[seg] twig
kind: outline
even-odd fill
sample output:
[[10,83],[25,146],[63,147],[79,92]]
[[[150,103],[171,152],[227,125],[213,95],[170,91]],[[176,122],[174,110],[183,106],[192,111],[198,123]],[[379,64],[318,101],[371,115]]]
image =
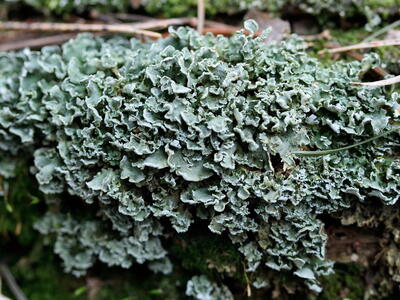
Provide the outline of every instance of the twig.
[[[230,36],[240,29],[244,29],[241,27],[230,28],[228,27],[205,27],[202,32],[203,34],[207,33],[211,33],[215,35],[222,34],[220,35]],[[257,36],[257,35],[258,34],[254,35]]]
[[10,290],[13,294],[16,300],[27,300],[26,296],[24,294],[17,284],[14,277],[13,276],[9,269],[5,264],[1,263],[0,264],[0,276],[4,278],[4,280],[7,284]]
[[187,24],[192,25],[195,19],[196,18],[173,18],[169,19],[155,19],[142,22],[134,23],[130,25],[134,28],[141,29],[153,30],[158,29],[163,29],[173,25],[183,25]]
[[[70,39],[75,37],[78,32],[68,33],[48,36],[40,37],[34,37],[26,39],[14,41],[9,41],[6,43],[0,43],[0,51],[10,51],[28,47],[37,48],[48,45],[60,44]],[[198,26],[198,18],[182,18],[160,19],[147,18],[147,21],[129,24],[130,28],[146,30],[164,29],[173,25],[188,25],[194,27]],[[206,27],[203,29],[203,33],[212,32],[210,33],[217,34],[230,35],[243,28],[241,27],[233,26],[218,22],[205,20]],[[94,35],[99,36],[110,34],[112,32],[95,32]]]
[[69,40],[75,37],[77,35],[74,33],[69,33],[67,34],[63,34],[59,35],[34,38],[16,41],[14,42],[8,42],[4,44],[0,44],[0,51],[10,51],[24,48],[28,47],[32,48],[36,48],[48,45],[53,45],[60,44]]
[[53,23],[39,22],[35,23],[17,22],[9,21],[7,22],[0,22],[0,30],[10,30],[33,31],[43,31],[50,32],[54,31],[73,32],[84,32],[82,31],[95,32],[122,33],[135,34],[147,36],[153,38],[160,38],[161,34],[154,32],[148,31],[129,24],[84,24],[62,23]]
[[394,28],[398,26],[400,26],[400,20],[398,20],[390,24],[375,32],[363,40],[362,39],[362,43],[365,43],[370,42],[379,36]]
[[304,40],[307,41],[311,41],[323,39],[331,40],[332,38],[331,34],[329,30],[325,30],[317,34],[307,35],[303,35],[299,36]]
[[391,46],[400,45],[400,39],[394,39],[390,40],[385,40],[377,41],[366,43],[361,43],[353,45],[332,49],[322,50],[318,52],[319,54],[330,53],[334,53],[345,52],[355,50],[363,49],[380,47],[385,46]]
[[350,84],[352,85],[363,86],[378,87],[400,83],[400,75],[388,79],[371,82],[351,82]]
[[198,7],[197,11],[198,17],[197,31],[200,33],[202,33],[204,28],[205,18],[205,1],[207,0],[198,0]]

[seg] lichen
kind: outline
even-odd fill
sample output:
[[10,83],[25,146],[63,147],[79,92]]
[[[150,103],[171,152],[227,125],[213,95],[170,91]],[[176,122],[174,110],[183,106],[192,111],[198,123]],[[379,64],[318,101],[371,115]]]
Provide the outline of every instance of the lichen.
[[[305,53],[303,41],[291,39],[278,45],[265,45],[264,36],[256,37],[239,32],[232,37],[200,35],[190,29],[170,30],[171,37],[147,43],[121,37],[106,39],[83,35],[59,47],[46,47],[39,51],[26,50],[0,54],[0,152],[9,157],[34,156],[33,172],[43,193],[59,210],[50,212],[35,226],[41,233],[55,236],[55,251],[63,260],[66,271],[82,276],[98,260],[110,266],[131,267],[134,263],[145,264],[154,272],[172,273],[173,265],[169,257],[167,237],[183,233],[203,222],[211,234],[228,235],[235,248],[243,257],[246,272],[251,273],[266,270],[275,270],[302,281],[312,290],[320,292],[318,277],[332,273],[332,263],[325,256],[326,235],[320,216],[345,211],[354,203],[372,198],[383,205],[394,205],[400,197],[400,162],[397,152],[399,133],[394,131],[364,145],[324,156],[306,157],[294,155],[299,150],[328,150],[350,145],[397,128],[400,120],[398,94],[387,95],[383,89],[352,86],[349,82],[359,80],[358,76],[376,62],[376,57],[368,56],[362,62],[340,63],[327,67]],[[258,29],[254,22],[248,21],[245,26],[250,32]],[[80,203],[80,209],[71,208],[71,198]],[[265,286],[261,277],[253,286]]]

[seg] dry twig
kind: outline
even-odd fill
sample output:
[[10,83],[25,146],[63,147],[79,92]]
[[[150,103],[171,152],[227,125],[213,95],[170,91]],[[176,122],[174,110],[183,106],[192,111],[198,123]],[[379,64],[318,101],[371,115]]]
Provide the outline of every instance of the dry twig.
[[192,26],[194,26],[192,24],[196,22],[196,18],[173,18],[169,19],[156,19],[130,24],[133,28],[142,29],[153,30],[160,29],[164,29],[174,25],[183,25],[188,24]]
[[331,30],[325,30],[317,34],[306,35],[302,35],[300,36],[303,40],[307,41],[311,41],[323,39],[331,40],[332,38],[330,31]]
[[37,31],[52,32],[56,31],[67,32],[85,32],[83,31],[92,32],[122,33],[144,35],[153,38],[160,38],[161,34],[142,29],[140,27],[129,24],[93,24],[55,23],[37,22],[33,23],[19,22],[9,21],[7,22],[0,22],[0,30],[9,30],[32,31]]
[[198,8],[197,15],[198,13],[197,31],[200,33],[202,33],[204,29],[205,17],[205,0],[198,0]]
[[391,46],[400,45],[400,39],[393,39],[391,40],[385,40],[377,41],[366,43],[361,43],[353,45],[342,47],[340,47],[333,49],[322,50],[318,52],[319,54],[330,53],[335,53],[344,52],[363,49],[380,47],[385,46]]
[[364,86],[377,87],[378,87],[400,83],[400,75],[387,79],[378,81],[370,82],[351,82],[352,85]]
[[34,38],[27,39],[15,41],[10,41],[6,43],[2,44],[0,44],[0,51],[9,51],[16,50],[29,47],[31,48],[35,48],[42,47],[48,45],[53,45],[60,44],[69,40],[75,37],[77,33],[67,33],[69,34],[64,34],[49,36]]

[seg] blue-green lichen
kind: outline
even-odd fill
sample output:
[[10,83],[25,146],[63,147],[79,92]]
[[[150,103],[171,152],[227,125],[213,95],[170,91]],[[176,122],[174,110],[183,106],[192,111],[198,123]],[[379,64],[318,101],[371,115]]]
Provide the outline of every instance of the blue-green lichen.
[[[305,53],[303,42],[293,38],[278,45],[265,45],[263,36],[255,38],[240,32],[229,38],[209,34],[204,36],[186,28],[178,28],[168,38],[145,43],[120,37],[106,39],[83,35],[59,47],[46,47],[39,51],[26,50],[0,54],[0,149],[2,165],[23,154],[34,158],[33,172],[43,193],[60,208],[58,212],[49,212],[35,227],[44,234],[56,234],[55,251],[62,257],[66,270],[81,275],[98,260],[112,266],[130,267],[134,263],[145,263],[156,272],[170,272],[173,267],[164,244],[167,236],[189,231],[192,226],[206,222],[211,233],[228,235],[245,260],[246,272],[268,269],[287,272],[304,281],[311,290],[320,291],[318,277],[332,272],[332,263],[325,256],[326,236],[321,216],[345,211],[355,202],[372,198],[382,205],[394,205],[400,198],[399,132],[394,132],[363,146],[324,156],[298,157],[292,153],[299,150],[324,150],[353,144],[395,128],[400,122],[398,94],[387,95],[383,89],[353,86],[348,82],[357,81],[360,73],[371,67],[371,56],[362,62],[340,63],[327,67]],[[89,214],[84,218],[69,208],[71,196],[80,199]],[[246,24],[247,30],[257,30],[256,25],[250,21]],[[255,286],[266,286],[260,278]]]

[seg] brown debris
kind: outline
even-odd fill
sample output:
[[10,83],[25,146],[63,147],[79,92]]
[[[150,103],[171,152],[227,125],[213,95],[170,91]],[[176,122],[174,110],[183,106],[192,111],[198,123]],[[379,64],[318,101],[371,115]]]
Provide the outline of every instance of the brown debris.
[[141,0],[130,0],[130,1],[132,8],[136,9],[140,7],[141,5]]
[[251,19],[255,20],[258,24],[261,32],[262,31],[270,27],[273,28],[271,32],[265,40],[266,43],[279,42],[284,39],[284,37],[291,33],[290,25],[289,22],[283,20],[279,18],[273,18],[267,13],[255,9],[251,9],[245,16],[244,19],[246,20]]
[[381,250],[380,241],[378,237],[372,233],[356,227],[342,226],[326,226],[326,232],[328,236],[327,253],[327,257],[332,260],[343,263],[356,262],[366,266],[375,260]]

